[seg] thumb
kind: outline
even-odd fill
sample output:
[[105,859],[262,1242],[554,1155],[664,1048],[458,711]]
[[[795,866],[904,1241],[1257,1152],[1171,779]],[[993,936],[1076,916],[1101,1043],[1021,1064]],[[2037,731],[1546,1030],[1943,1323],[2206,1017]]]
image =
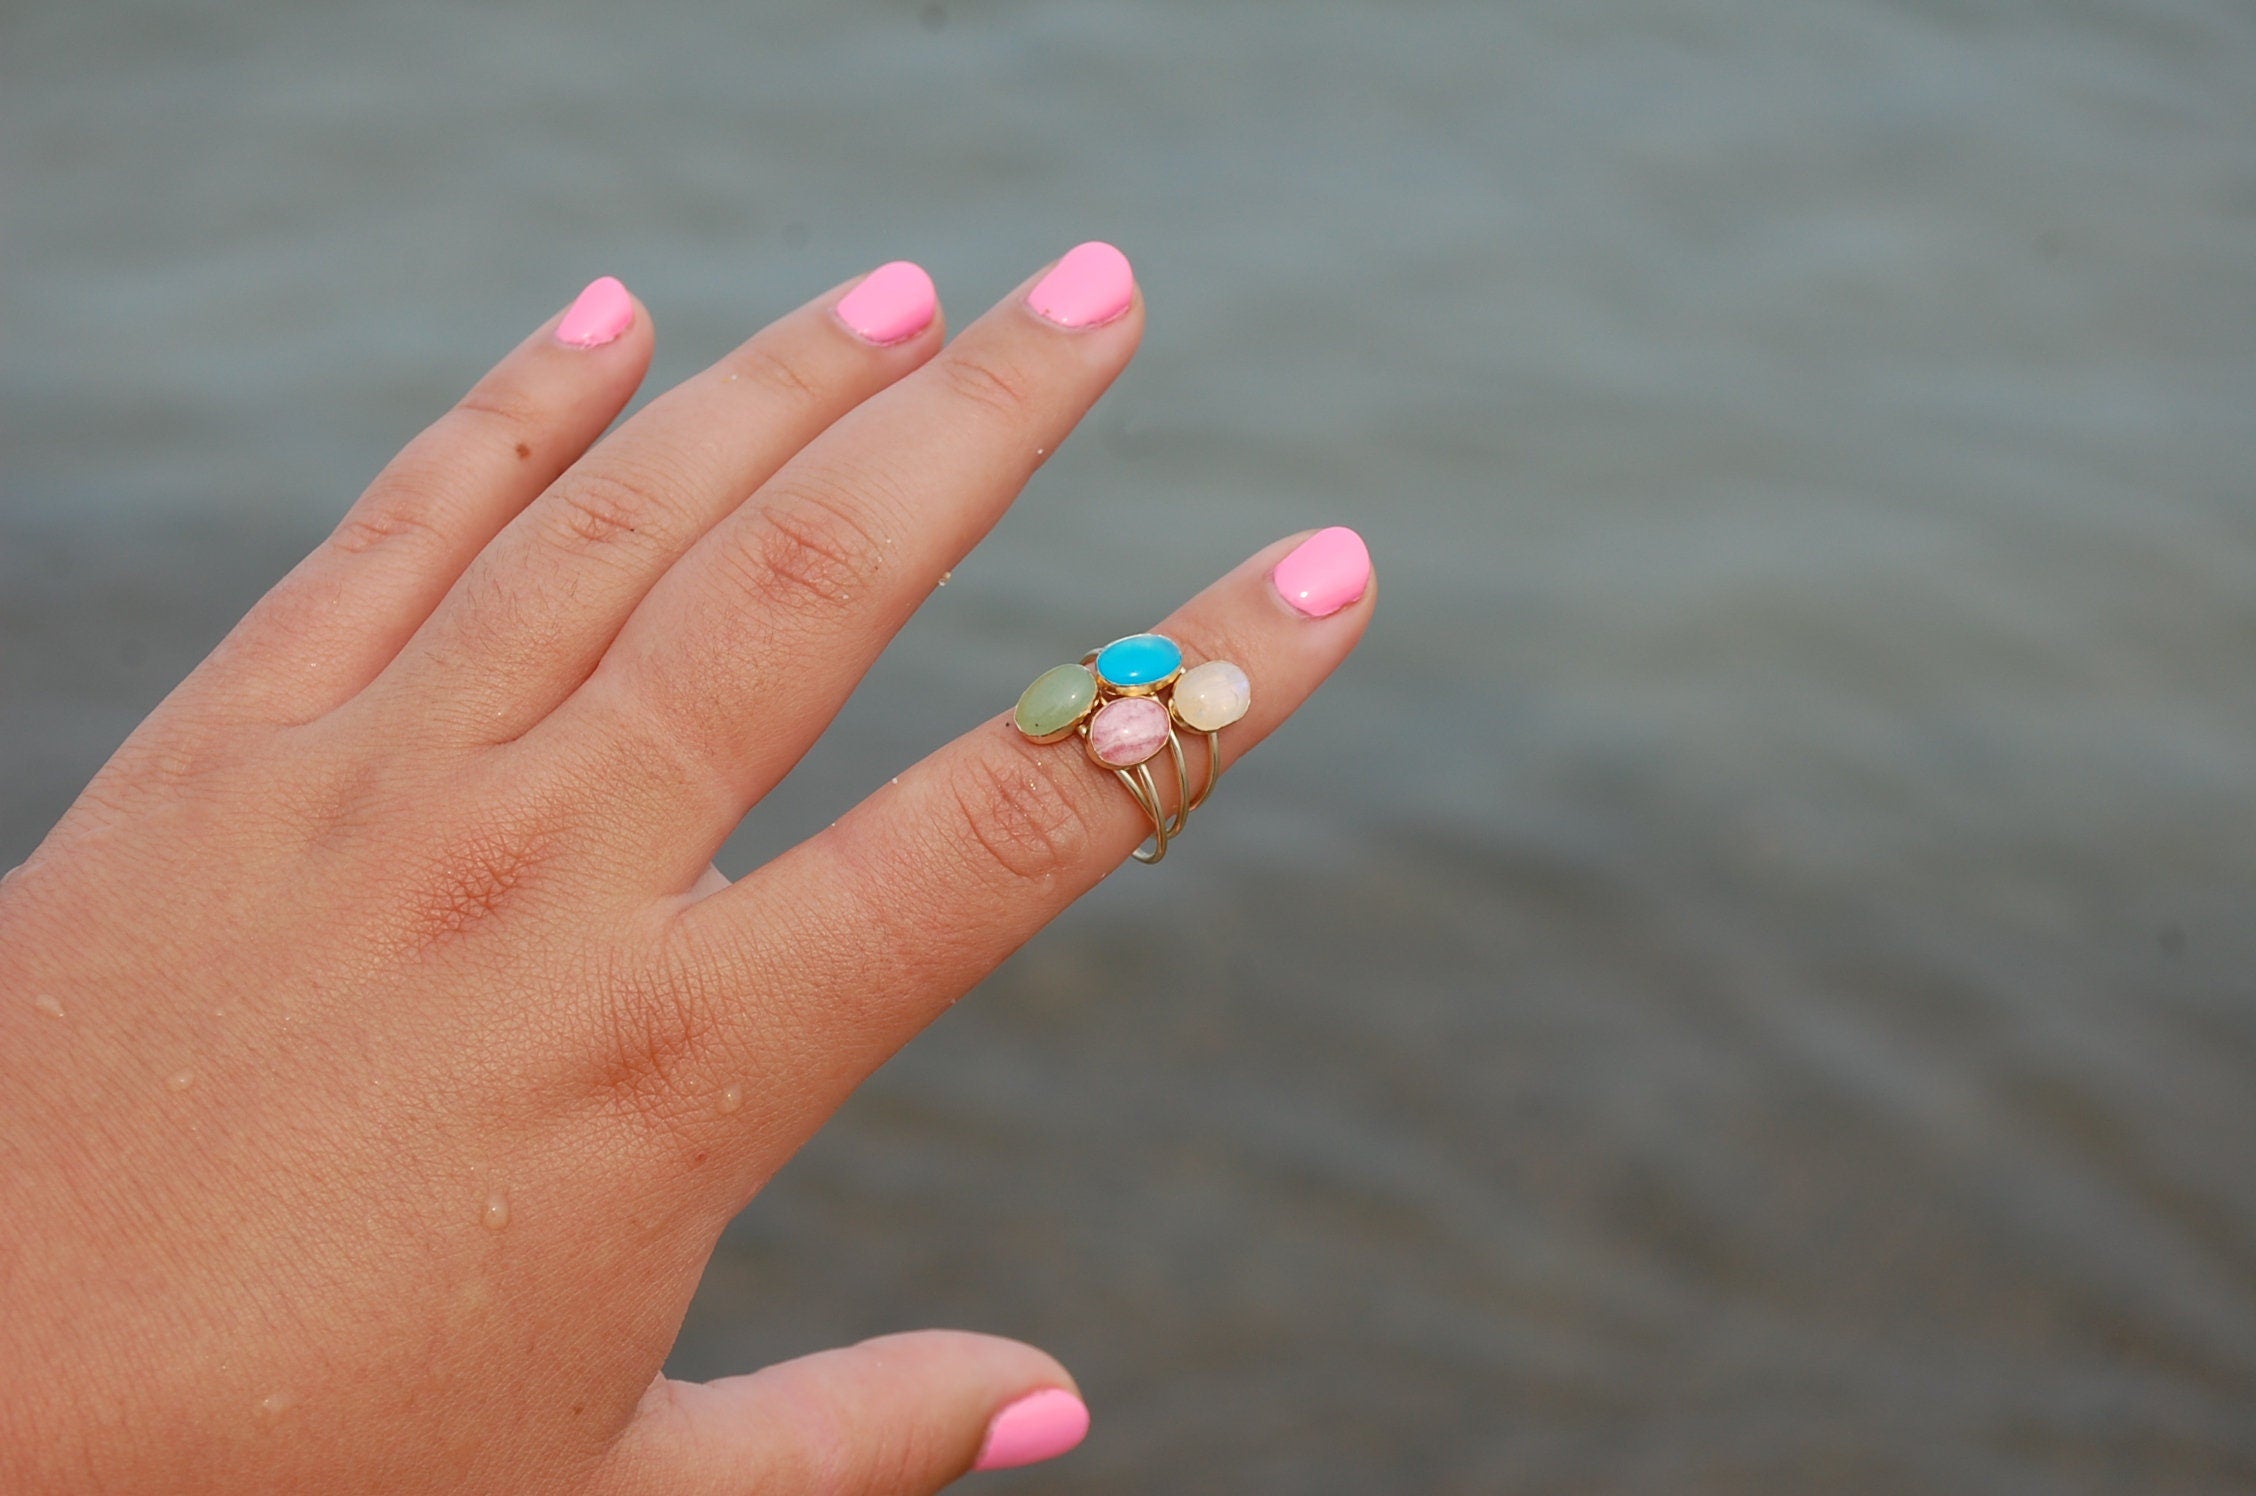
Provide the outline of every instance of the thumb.
[[913,1496],[938,1490],[968,1471],[1034,1463],[1070,1451],[1087,1432],[1088,1414],[1067,1373],[1045,1353],[1011,1340],[964,1332],[928,1331],[880,1338],[709,1383],[655,1380],[614,1451],[614,1478],[606,1488],[620,1496],[702,1496],[719,1492],[808,1493],[867,1492],[874,1496]]

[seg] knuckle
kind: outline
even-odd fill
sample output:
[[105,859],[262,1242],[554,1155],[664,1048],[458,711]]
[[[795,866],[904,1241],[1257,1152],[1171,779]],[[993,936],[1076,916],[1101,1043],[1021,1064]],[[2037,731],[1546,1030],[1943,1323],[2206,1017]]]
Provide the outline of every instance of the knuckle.
[[637,984],[616,997],[605,1026],[607,1041],[597,1056],[596,1087],[608,1110],[651,1122],[662,1122],[676,1114],[679,1087],[676,1079],[702,1049],[710,1028],[703,1005],[689,994],[669,986]]
[[1078,779],[1065,780],[1051,772],[1055,766],[1013,745],[1005,745],[997,751],[975,755],[961,776],[953,781],[959,814],[970,837],[1005,878],[1013,882],[1039,882],[1084,863],[1097,843],[1098,827],[1086,791],[1090,786]]
[[989,351],[948,354],[935,366],[950,393],[963,403],[1015,423],[1028,419],[1036,406],[1036,383],[1028,371],[1015,362]]
[[804,483],[791,492],[774,496],[751,521],[741,543],[730,550],[739,583],[759,601],[781,609],[832,608],[869,594],[884,570],[884,546],[856,514],[860,504],[839,492]]
[[289,776],[278,776],[262,781],[281,812],[295,820],[307,848],[332,852],[341,851],[385,824],[396,807],[388,786],[373,762],[347,759],[309,785],[295,786]]
[[367,498],[348,511],[331,535],[331,548],[345,555],[364,555],[397,541],[440,547],[447,541],[428,501],[402,493]]
[[474,426],[492,425],[500,428],[499,435],[513,442],[520,433],[546,425],[544,414],[521,396],[505,390],[481,385],[472,389],[458,402],[452,414],[461,423]]
[[698,1078],[708,1073],[726,1037],[722,983],[717,973],[689,960],[658,960],[634,970],[611,970],[598,983],[598,1040],[590,1056],[589,1091],[603,1112],[644,1124],[657,1132],[671,1132],[700,1107]]
[[590,471],[551,491],[551,535],[563,547],[582,554],[633,548],[654,548],[664,545],[664,520],[677,506],[667,481],[641,469],[630,468],[618,471]]
[[774,346],[765,338],[756,338],[741,347],[729,360],[729,372],[767,393],[793,403],[812,402],[824,398],[823,384],[800,358]]
[[552,855],[551,838],[538,830],[496,822],[466,827],[443,840],[414,876],[408,908],[410,944],[424,950],[471,933],[515,906],[527,893]]

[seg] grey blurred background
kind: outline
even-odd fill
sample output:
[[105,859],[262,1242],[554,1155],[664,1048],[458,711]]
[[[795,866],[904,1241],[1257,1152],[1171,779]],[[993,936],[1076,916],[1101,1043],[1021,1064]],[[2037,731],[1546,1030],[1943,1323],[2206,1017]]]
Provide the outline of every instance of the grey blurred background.
[[1088,642],[1136,628],[1275,535],[1344,520],[1370,536],[1386,595],[1369,643],[1295,725],[1245,767],[1165,868],[1117,876],[881,1074],[729,1232],[672,1366],[708,1376],[888,1329],[951,1323],[1030,1337],[1077,1369],[1097,1414],[1082,1454],[990,1488],[1094,1492],[2224,1491],[2256,1489],[2256,24],[2242,3],[1133,3],[301,5],[6,1],[0,47],[0,861],[20,858],[124,734],[421,423],[595,273],[619,273],[655,310],[659,389],[827,284],[896,255],[931,267],[959,322],[1078,239],[1111,237],[1137,261],[1152,313],[1142,358],[993,538],[932,600],[828,739],[722,859],[741,873]]

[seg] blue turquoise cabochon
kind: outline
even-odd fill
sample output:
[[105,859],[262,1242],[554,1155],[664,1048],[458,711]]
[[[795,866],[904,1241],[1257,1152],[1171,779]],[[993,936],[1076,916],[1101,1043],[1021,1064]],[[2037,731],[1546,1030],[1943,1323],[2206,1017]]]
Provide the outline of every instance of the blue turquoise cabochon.
[[1149,686],[1166,680],[1181,668],[1183,656],[1179,645],[1164,636],[1149,633],[1128,636],[1107,645],[1098,653],[1095,663],[1096,672],[1107,684],[1127,688]]

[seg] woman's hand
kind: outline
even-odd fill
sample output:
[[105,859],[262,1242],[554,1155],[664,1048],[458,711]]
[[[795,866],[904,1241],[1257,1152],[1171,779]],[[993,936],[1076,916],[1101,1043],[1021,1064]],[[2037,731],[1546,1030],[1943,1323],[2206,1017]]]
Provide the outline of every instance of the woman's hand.
[[[1130,271],[1116,250],[1085,245],[945,346],[928,278],[897,264],[815,300],[597,440],[634,391],[652,354],[650,320],[615,281],[599,281],[400,454],[335,530],[139,728],[0,896],[0,1489],[205,1491],[926,1492],[982,1465],[1047,1457],[1077,1440],[1084,1417],[1065,1371],[1033,1348],[967,1333],[898,1335],[704,1386],[658,1375],[719,1231],[867,1074],[1137,845],[1148,824],[1127,793],[1070,746],[1030,747],[1001,715],[900,776],[835,825],[731,887],[709,870],[714,849],[816,738],[885,644],[1129,361],[1143,322]],[[1372,604],[1360,542],[1332,531],[1272,580],[1289,541],[1248,561],[1164,624],[1198,658],[1236,659],[1256,684],[1252,715],[1225,733],[1232,759],[1282,721],[1355,644]]]

